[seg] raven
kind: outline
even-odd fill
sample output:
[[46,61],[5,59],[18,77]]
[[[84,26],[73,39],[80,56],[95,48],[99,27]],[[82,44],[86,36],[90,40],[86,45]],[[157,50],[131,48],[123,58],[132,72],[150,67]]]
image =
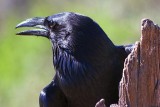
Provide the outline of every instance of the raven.
[[25,27],[34,27],[39,29],[28,30],[17,33],[17,35],[33,35],[45,37],[49,39],[52,43],[53,55],[53,64],[55,68],[56,73],[51,83],[47,86],[41,91],[39,99],[40,107],[94,107],[97,102],[102,98],[104,98],[106,102],[105,101],[106,106],[118,102],[118,88],[120,80],[122,76],[123,65],[125,59],[133,48],[133,45],[125,46],[115,46],[98,24],[90,18],[86,16],[77,13],[69,12],[65,12],[63,13],[55,14],[51,16],[45,17],[37,17],[28,19],[22,22],[16,26],[16,28]]

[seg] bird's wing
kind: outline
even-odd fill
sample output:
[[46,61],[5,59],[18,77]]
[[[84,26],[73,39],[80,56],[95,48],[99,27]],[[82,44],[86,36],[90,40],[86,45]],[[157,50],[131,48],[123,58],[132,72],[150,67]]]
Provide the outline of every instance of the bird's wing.
[[131,44],[129,45],[125,45],[124,48],[127,54],[130,54],[135,46],[135,44]]
[[136,44],[128,44],[130,45],[126,45],[116,46],[116,47],[118,51],[118,53],[119,53],[123,55],[128,56],[132,51],[135,45]]
[[124,61],[127,57],[132,51],[135,45],[136,44],[132,44],[128,45],[116,46],[117,50],[116,54],[119,58],[120,62],[121,60],[123,64],[124,62]]
[[40,94],[39,101],[40,107],[64,107],[68,104],[67,103],[66,99],[63,93],[57,84],[53,81],[49,84],[49,85],[44,88],[43,91],[42,90]]

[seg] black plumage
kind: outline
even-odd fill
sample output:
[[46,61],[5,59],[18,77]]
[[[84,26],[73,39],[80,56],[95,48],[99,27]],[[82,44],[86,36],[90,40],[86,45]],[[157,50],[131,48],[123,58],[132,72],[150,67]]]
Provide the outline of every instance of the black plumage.
[[41,29],[35,30],[30,30],[17,33],[19,35],[33,35],[47,37],[51,41],[53,50],[53,63],[56,70],[56,73],[52,82],[48,86],[44,88],[40,95],[40,107],[94,107],[97,102],[102,98],[104,98],[106,102],[105,102],[107,106],[114,103],[118,103],[118,88],[119,82],[122,76],[123,65],[125,59],[132,49],[133,45],[127,46],[115,46],[98,24],[89,17],[74,13],[70,12],[63,13],[57,14],[43,18],[37,17],[26,20],[16,26],[17,28],[22,27],[35,27]]

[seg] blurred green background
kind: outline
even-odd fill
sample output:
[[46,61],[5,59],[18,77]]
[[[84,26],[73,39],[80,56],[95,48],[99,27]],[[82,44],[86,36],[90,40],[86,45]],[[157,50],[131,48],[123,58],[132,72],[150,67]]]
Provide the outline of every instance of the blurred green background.
[[52,54],[51,45],[47,39],[38,37],[26,37],[16,36],[15,33],[19,31],[15,29],[16,24],[28,18],[38,16],[48,16],[57,13],[67,11],[73,12],[77,12],[88,16],[95,20],[102,28],[107,33],[109,37],[116,45],[133,43],[140,39],[140,27],[141,19],[145,18],[149,18],[156,22],[156,23],[160,23],[160,13],[159,15],[160,7],[160,1],[158,0],[102,0],[45,0],[47,1],[39,0],[0,0],[0,107],[38,107],[38,99],[40,91],[51,81],[54,75],[54,69],[52,65]]

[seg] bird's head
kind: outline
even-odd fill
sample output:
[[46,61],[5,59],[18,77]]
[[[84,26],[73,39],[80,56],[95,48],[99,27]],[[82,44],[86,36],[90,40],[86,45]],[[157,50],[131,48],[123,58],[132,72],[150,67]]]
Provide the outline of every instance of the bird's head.
[[96,49],[95,48],[100,45],[100,47],[103,45],[107,45],[111,46],[113,45],[112,43],[103,31],[96,22],[95,22],[90,18],[89,17],[74,13],[70,12],[63,12],[65,13],[61,13],[46,17],[37,17],[28,19],[22,22],[15,27],[17,28],[26,27],[30,27],[39,28],[37,29],[36,29],[24,31],[17,33],[17,35],[32,35],[45,37],[51,40],[52,43],[54,48],[57,47],[61,49],[71,53],[74,54],[78,53],[83,55],[83,53],[89,52],[94,53],[91,51],[99,51]]

